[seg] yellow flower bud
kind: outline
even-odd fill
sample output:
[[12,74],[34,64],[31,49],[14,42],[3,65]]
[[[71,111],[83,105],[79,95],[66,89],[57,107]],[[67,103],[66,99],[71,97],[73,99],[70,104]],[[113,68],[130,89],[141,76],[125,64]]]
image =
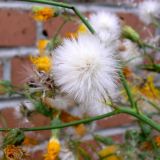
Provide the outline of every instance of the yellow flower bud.
[[42,39],[38,41],[38,47],[40,54],[43,54],[44,53],[48,43],[49,43],[49,40],[45,39]]
[[47,148],[47,153],[45,155],[45,159],[43,160],[56,160],[60,151],[61,148],[59,140],[54,137],[52,137],[49,141]]

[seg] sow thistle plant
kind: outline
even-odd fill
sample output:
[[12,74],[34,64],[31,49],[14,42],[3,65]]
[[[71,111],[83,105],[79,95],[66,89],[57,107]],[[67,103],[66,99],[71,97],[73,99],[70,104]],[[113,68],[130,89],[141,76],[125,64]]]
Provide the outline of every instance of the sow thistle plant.
[[[102,11],[92,14],[86,18],[71,4],[46,0],[20,0],[32,3],[35,2],[48,5],[47,6],[33,7],[33,18],[37,21],[44,22],[58,16],[65,19],[51,39],[39,39],[37,43],[38,55],[29,57],[33,67],[32,73],[23,87],[13,86],[9,81],[1,81],[0,86],[1,92],[10,96],[19,95],[28,100],[21,103],[20,108],[16,109],[16,114],[22,122],[26,120],[30,122],[37,112],[50,119],[49,126],[16,128],[0,128],[0,132],[5,132],[1,146],[3,153],[3,159],[12,160],[31,159],[31,153],[29,152],[41,143],[39,141],[28,136],[27,132],[50,130],[51,134],[45,149],[43,148],[42,156],[44,160],[76,160],[80,159],[93,160],[154,160],[158,160],[160,156],[160,125],[156,119],[159,115],[160,109],[159,104],[160,100],[159,79],[160,66],[157,58],[160,50],[159,39],[154,35],[148,40],[142,38],[132,27],[125,24],[116,14]],[[114,141],[110,138],[95,134],[96,128],[96,121],[104,118],[124,113],[136,118],[138,129],[126,131],[124,141],[121,143]],[[160,7],[160,1],[146,1],[139,4],[138,10],[140,18],[147,24],[153,25],[155,29],[159,29]],[[78,24],[77,31],[67,33],[64,38],[59,34],[69,21],[73,21]],[[89,152],[82,147],[86,135],[91,135],[98,145],[97,149],[89,143],[85,145],[93,152]],[[5,117],[1,116],[5,126]]]

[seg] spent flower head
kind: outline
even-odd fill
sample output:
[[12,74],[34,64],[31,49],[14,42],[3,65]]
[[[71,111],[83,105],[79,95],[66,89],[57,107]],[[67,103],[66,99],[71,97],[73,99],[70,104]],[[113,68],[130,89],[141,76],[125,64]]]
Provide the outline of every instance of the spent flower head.
[[26,158],[26,154],[21,147],[13,145],[9,145],[5,147],[7,148],[4,149],[5,158],[8,160],[21,160]]

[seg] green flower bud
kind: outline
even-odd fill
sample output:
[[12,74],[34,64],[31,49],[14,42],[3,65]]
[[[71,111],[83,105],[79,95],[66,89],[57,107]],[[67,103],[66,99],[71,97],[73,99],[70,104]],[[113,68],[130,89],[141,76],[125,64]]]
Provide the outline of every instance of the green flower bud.
[[140,43],[141,39],[140,41],[140,36],[132,27],[125,25],[122,29],[122,33],[123,37],[124,37],[131,40],[132,41],[138,43]]

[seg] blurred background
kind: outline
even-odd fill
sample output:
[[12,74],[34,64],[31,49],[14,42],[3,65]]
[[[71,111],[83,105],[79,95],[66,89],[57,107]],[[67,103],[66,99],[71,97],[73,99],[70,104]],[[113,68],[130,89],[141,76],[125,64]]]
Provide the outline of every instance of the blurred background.
[[[29,3],[20,2],[15,0],[0,0],[0,80],[9,80],[13,85],[20,86],[26,81],[29,74],[28,68],[30,68],[29,56],[35,54],[36,50],[37,40],[45,38],[51,38],[59,26],[62,22],[62,18],[53,18],[53,19],[43,23],[37,22],[32,18],[31,11],[33,4]],[[146,37],[150,34],[143,29],[145,25],[141,22],[136,14],[136,7],[140,0],[67,0],[64,2],[73,2],[78,9],[86,15],[88,15],[91,13],[104,10],[105,11],[111,11],[116,13],[123,20],[128,24],[135,28],[137,32],[141,31],[140,33],[142,37]],[[0,92],[0,114],[3,114],[7,122],[7,127],[21,127],[36,126],[47,125],[49,120],[41,115],[35,115],[31,125],[27,120],[21,124],[15,110],[25,99],[21,97],[17,96],[10,97]],[[105,120],[101,120],[97,122],[98,124],[97,131],[101,134],[106,136],[110,136],[114,137],[117,141],[123,141],[123,134],[126,129],[135,127],[135,120],[131,117],[127,115],[117,115],[117,116],[109,118]],[[77,24],[70,22],[65,25],[61,32],[61,36],[65,36],[67,32],[74,32],[77,28]],[[47,139],[50,133],[44,130],[43,135],[38,132],[39,136],[42,141]],[[152,33],[156,32],[149,26],[147,26],[149,31]],[[3,127],[4,125],[0,119],[0,127]],[[34,154],[38,155],[38,151]],[[38,6],[35,3],[34,6]]]

